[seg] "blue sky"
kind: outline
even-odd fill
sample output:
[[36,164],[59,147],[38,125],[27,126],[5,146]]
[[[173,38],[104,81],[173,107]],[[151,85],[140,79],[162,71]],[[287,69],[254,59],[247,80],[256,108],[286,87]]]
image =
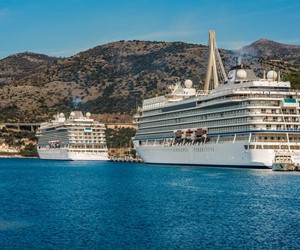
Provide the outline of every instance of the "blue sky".
[[69,56],[96,46],[115,41],[124,40],[177,41],[199,44],[207,44],[208,38],[208,30],[212,29],[216,31],[218,48],[236,49],[249,44],[261,38],[267,38],[281,43],[300,45],[300,0],[0,0],[0,59],[12,54],[27,51],[56,56]]

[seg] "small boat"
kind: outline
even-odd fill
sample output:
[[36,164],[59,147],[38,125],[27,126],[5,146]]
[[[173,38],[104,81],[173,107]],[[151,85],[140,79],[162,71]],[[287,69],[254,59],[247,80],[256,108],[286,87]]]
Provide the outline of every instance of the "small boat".
[[295,165],[293,162],[293,160],[292,153],[288,151],[280,151],[275,153],[275,157],[274,161],[272,165],[272,170],[275,171],[294,171],[295,169]]

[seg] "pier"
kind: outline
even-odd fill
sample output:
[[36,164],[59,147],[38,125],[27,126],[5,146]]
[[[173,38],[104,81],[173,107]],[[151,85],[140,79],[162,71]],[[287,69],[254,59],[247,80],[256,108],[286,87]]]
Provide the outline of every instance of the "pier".
[[119,156],[111,156],[110,159],[111,161],[118,162],[143,162],[141,158],[139,157],[135,157],[135,158],[130,155],[121,155]]

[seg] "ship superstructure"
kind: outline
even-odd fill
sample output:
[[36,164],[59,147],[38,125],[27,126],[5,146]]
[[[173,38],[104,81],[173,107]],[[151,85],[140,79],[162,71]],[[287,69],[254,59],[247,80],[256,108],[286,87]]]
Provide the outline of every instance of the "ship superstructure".
[[37,132],[38,141],[37,150],[38,148],[38,153],[41,159],[70,160],[108,160],[108,150],[106,145],[105,132],[105,125],[95,121],[89,117],[92,115],[88,112],[85,116],[79,111],[75,111],[70,113],[69,119],[63,113],[56,115],[52,121],[43,123],[41,125]]
[[[181,164],[227,166],[265,168],[285,168],[291,169],[300,164],[300,132],[299,91],[290,89],[290,82],[281,81],[280,74],[274,71],[270,71],[260,80],[251,69],[245,65],[239,65],[232,68],[227,76],[217,51],[214,36],[214,32],[210,32],[210,41],[211,53],[208,68],[208,75],[203,91],[197,91],[192,85],[192,81],[186,80],[183,86],[178,83],[171,87],[171,94],[144,100],[142,106],[134,118],[138,126],[138,130],[133,140],[137,152],[146,163]],[[209,90],[211,75],[213,75],[213,88]],[[223,81],[219,83],[218,73],[222,76]]]

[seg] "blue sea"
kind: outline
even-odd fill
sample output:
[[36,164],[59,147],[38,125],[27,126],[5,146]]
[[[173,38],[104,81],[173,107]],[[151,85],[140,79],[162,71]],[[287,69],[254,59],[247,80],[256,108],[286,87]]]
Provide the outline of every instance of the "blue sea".
[[268,170],[208,168],[181,166],[149,165],[138,163],[48,161],[37,159],[0,159],[0,249],[300,249],[300,172],[275,172]]

